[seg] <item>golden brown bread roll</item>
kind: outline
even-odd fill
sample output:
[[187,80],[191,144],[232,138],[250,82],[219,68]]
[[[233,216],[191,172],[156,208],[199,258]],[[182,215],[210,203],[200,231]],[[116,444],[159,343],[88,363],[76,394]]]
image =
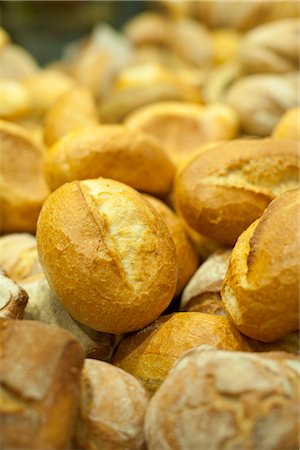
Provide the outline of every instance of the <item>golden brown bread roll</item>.
[[300,23],[298,19],[285,19],[265,24],[253,29],[247,33],[241,43],[239,51],[239,58],[245,69],[251,73],[282,73],[286,72],[297,71],[299,67],[299,57],[300,47],[299,43],[300,33]]
[[296,141],[289,141],[270,139],[262,140],[238,140],[222,144],[200,154],[175,178],[175,200],[177,209],[191,227],[203,234],[226,245],[233,245],[240,234],[256,219],[261,215],[266,207],[276,196],[285,191],[299,185],[299,150]]
[[195,249],[185,233],[182,223],[173,211],[165,204],[157,198],[144,194],[143,196],[153,207],[164,221],[168,228],[174,242],[176,250],[178,262],[178,280],[175,295],[179,295],[191,277],[198,267],[198,256]]
[[18,281],[34,275],[42,274],[42,270],[38,260],[38,257],[35,237],[33,235],[26,233],[13,233],[0,237],[0,265],[13,280]]
[[57,101],[48,112],[45,121],[44,139],[46,144],[50,147],[62,137],[77,128],[92,125],[96,125],[98,121],[98,115],[95,102],[91,92],[86,87],[77,86],[59,97]]
[[75,429],[74,443],[76,448],[82,448],[86,450],[102,449],[109,450],[140,450],[144,449],[145,438],[143,429],[145,412],[148,405],[148,394],[139,381],[126,372],[107,363],[86,358],[81,377],[81,398],[79,412]]
[[201,312],[210,314],[225,315],[224,307],[221,301],[220,291],[227,271],[231,250],[222,250],[214,253],[202,264],[186,286],[181,297],[180,309],[184,311],[190,311]]
[[168,102],[159,102],[152,105],[148,105],[133,112],[126,120],[126,125],[133,130],[143,131],[152,135],[160,141],[172,159],[176,162],[186,157],[186,155],[199,147],[204,143],[227,139],[231,139],[236,136],[238,128],[238,119],[234,111],[226,105],[220,104],[214,104],[203,106],[192,103]]
[[300,189],[296,188],[283,193],[272,202],[259,219],[249,226],[245,232],[240,236],[232,252],[229,266],[222,289],[221,295],[227,311],[236,326],[241,332],[250,337],[265,342],[273,341],[299,328],[299,304],[300,266],[299,262],[300,244],[299,214],[300,208]]
[[234,351],[249,351],[251,349],[247,343],[228,320],[226,317],[206,314],[195,312],[183,312],[162,316],[146,328],[128,337],[123,338],[113,356],[112,363],[117,366],[130,373],[141,381],[148,390],[152,393],[157,390],[167,375],[174,362],[187,350],[202,344],[210,344],[222,349],[226,349]]
[[50,450],[67,449],[73,432],[79,399],[80,372],[83,364],[83,351],[78,341],[69,333],[64,330],[33,321],[17,320],[10,321],[0,321],[0,381],[1,385],[0,392],[1,401],[0,406],[2,448],[26,450],[34,450],[46,449]]
[[45,279],[26,279],[21,282],[29,297],[24,313],[24,319],[29,320],[33,320],[42,322],[62,328],[68,331],[78,339],[82,346],[86,357],[94,358],[102,360],[109,360],[112,354],[115,339],[113,335],[99,332],[83,325],[72,318],[58,300]]
[[280,119],[272,133],[272,137],[278,139],[294,139],[300,141],[300,107],[296,107],[288,110]]
[[274,352],[261,354],[233,352],[217,350],[209,346],[201,346],[187,352],[174,366],[161,387],[151,400],[146,414],[145,429],[148,450],[192,450],[201,449],[218,450],[223,449],[256,450],[260,449],[269,450],[293,450],[297,448],[299,432],[298,410],[299,398],[299,377],[300,363],[299,359],[282,352]]
[[7,276],[0,266],[0,284],[1,288],[0,295],[0,319],[21,319],[23,316],[24,309],[27,303],[28,296],[24,289],[20,287],[17,283]]
[[139,329],[154,321],[170,303],[174,295],[177,281],[177,261],[175,247],[171,236],[165,224],[153,208],[132,188],[116,181],[101,178],[96,180],[77,181],[66,184],[51,194],[45,203],[40,215],[37,230],[37,241],[40,261],[51,287],[63,305],[72,316],[81,323],[100,331],[119,334]]
[[139,190],[155,194],[165,194],[170,190],[174,172],[173,165],[159,143],[147,134],[130,130],[120,125],[105,125],[107,126],[90,127],[70,133],[59,141],[49,151],[46,156],[46,175],[49,186],[53,190],[69,181],[92,178],[102,177],[111,178],[123,182]]
[[226,100],[231,107],[235,110],[238,115],[243,131],[251,135],[264,136],[270,135],[274,127],[284,112],[298,104],[298,95],[299,81],[295,72],[289,75],[262,74],[246,76],[236,81],[229,89],[226,96]]
[[49,192],[45,181],[43,172],[44,156],[43,148],[35,142],[25,130],[21,127],[12,123],[0,121],[0,139],[1,143],[0,156],[2,166],[0,176],[0,206],[2,218],[1,231],[4,233],[22,231],[34,232],[38,215],[43,202]]

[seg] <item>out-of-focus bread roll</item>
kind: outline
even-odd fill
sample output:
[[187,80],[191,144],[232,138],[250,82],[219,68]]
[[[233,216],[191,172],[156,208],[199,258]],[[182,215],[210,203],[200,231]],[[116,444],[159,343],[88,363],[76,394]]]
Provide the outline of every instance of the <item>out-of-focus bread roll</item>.
[[10,43],[3,48],[2,49],[0,55],[0,64],[1,68],[0,79],[20,80],[24,80],[29,77],[39,72],[39,67],[37,62],[31,54],[21,47]]
[[198,267],[198,256],[196,251],[192,244],[189,240],[185,232],[182,224],[180,220],[172,210],[168,206],[158,199],[148,195],[144,195],[144,197],[153,207],[164,221],[168,228],[174,242],[176,250],[178,262],[178,278],[176,291],[175,295],[179,295],[191,277]]
[[91,92],[86,87],[77,86],[61,96],[48,112],[45,121],[45,125],[44,138],[45,142],[48,146],[52,145],[62,137],[72,131],[78,128],[97,124],[98,120],[98,115],[95,102]]
[[272,137],[278,139],[292,139],[300,141],[300,107],[296,107],[287,111],[280,119],[272,133]]
[[227,271],[231,250],[223,250],[212,254],[199,268],[185,288],[181,298],[180,309],[184,311],[199,312],[221,315],[225,315],[224,306],[221,301],[220,291]]
[[135,46],[154,45],[166,45],[169,41],[169,36],[170,20],[165,16],[156,12],[152,11],[145,11],[135,16],[127,22],[124,29],[124,34]]
[[298,101],[299,80],[296,73],[286,75],[263,74],[246,76],[236,81],[227,92],[226,99],[228,103],[237,113],[243,130],[246,133],[259,136],[266,136],[270,135],[273,129],[285,111],[297,105]]
[[44,176],[44,152],[42,147],[32,139],[29,133],[21,127],[12,123],[0,121],[0,157],[2,165],[0,175],[0,194],[1,222],[1,229],[2,233],[21,231],[35,232],[37,218],[43,202],[49,193]]
[[195,312],[183,312],[161,317],[146,328],[134,334],[123,338],[113,356],[112,363],[138,378],[150,392],[156,391],[164,380],[175,361],[187,350],[202,344],[210,344],[219,348],[234,351],[247,351],[251,350],[247,343],[226,317]]
[[0,293],[0,319],[21,319],[23,316],[24,309],[27,303],[28,297],[27,293],[15,282],[7,276],[0,266],[0,284],[1,288]]
[[222,351],[208,346],[202,346],[189,351],[176,363],[161,387],[151,400],[146,414],[145,429],[148,450],[186,450],[203,449],[216,450],[225,449],[253,450],[262,449],[266,450],[293,449],[298,447],[299,425],[298,416],[299,394],[299,377],[300,363],[299,359],[282,352],[274,352],[258,354]]
[[175,196],[176,208],[190,226],[201,233],[226,245],[233,245],[240,234],[256,219],[261,215],[266,207],[276,196],[285,191],[299,185],[299,150],[296,141],[289,141],[270,139],[263,139],[259,140],[238,140],[221,144],[208,150],[194,158],[188,166],[175,179]]
[[159,102],[139,109],[132,113],[126,120],[126,125],[133,130],[143,131],[152,135],[160,141],[174,162],[180,161],[203,144],[220,140],[232,139],[236,136],[238,128],[238,119],[233,109],[223,104],[213,104],[204,106],[191,103],[169,102]]
[[262,25],[254,29],[247,33],[241,43],[239,51],[239,59],[248,72],[257,73],[282,73],[286,72],[297,71],[299,67],[300,41],[300,23],[298,19],[286,19]]
[[1,27],[0,28],[0,51],[1,51],[6,47],[10,40],[10,38],[7,32]]
[[2,447],[7,449],[34,450],[46,449],[51,450],[68,449],[73,432],[79,399],[80,372],[83,364],[83,351],[78,341],[69,333],[64,330],[37,322],[21,320],[0,321],[0,393],[1,439]]
[[140,450],[144,449],[145,440],[144,435],[144,417],[148,403],[148,393],[137,379],[124,371],[107,363],[86,358],[81,377],[81,398],[79,412],[75,429],[74,443],[77,448],[83,448],[87,450],[101,449],[110,450]]
[[1,119],[13,120],[19,117],[24,116],[29,113],[31,106],[31,101],[30,96],[28,90],[24,87],[22,83],[16,80],[5,79],[1,81],[1,91],[0,114]]
[[81,323],[100,331],[119,334],[139,329],[154,321],[170,303],[174,295],[177,282],[177,260],[175,247],[171,236],[165,224],[158,214],[142,196],[129,186],[109,179],[100,178],[95,180],[76,181],[66,184],[51,194],[45,203],[39,217],[37,232],[37,239],[40,261],[50,285],[60,301],[71,315]]
[[241,332],[250,337],[265,342],[270,342],[286,335],[299,328],[299,304],[300,266],[299,262],[300,242],[299,214],[300,210],[300,187],[283,193],[272,202],[260,218],[252,224],[239,238],[232,252],[229,266],[222,289],[221,295],[227,311],[236,326]]
[[166,194],[170,190],[174,172],[174,167],[161,145],[153,137],[141,132],[130,130],[121,125],[107,125],[95,127],[89,127],[70,133],[59,141],[49,151],[46,156],[46,175],[49,186],[53,190],[67,182],[91,178],[104,177],[123,182],[139,190],[155,194]]
[[241,39],[241,35],[236,29],[226,28],[217,28],[212,30],[211,31],[211,36],[213,47],[213,58],[215,64],[223,64],[230,60],[234,59],[237,54],[240,44]]

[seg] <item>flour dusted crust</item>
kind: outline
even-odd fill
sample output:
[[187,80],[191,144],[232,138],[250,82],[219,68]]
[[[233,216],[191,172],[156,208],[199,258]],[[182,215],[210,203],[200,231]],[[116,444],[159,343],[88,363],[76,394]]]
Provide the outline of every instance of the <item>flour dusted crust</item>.
[[101,178],[96,180],[76,181],[65,185],[51,194],[44,206],[39,218],[37,239],[40,261],[50,285],[63,305],[72,316],[81,323],[103,332],[120,333],[136,330],[147,325],[157,318],[170,303],[174,295],[177,281],[177,263],[175,247],[171,236],[166,226],[152,207],[134,189],[115,181]]
[[175,361],[187,350],[202,344],[209,344],[223,349],[227,349],[233,351],[247,351],[251,350],[247,343],[228,320],[226,317],[195,312],[181,312],[161,317],[146,328],[130,336],[123,338],[113,356],[112,363],[130,373],[141,381],[148,390],[152,393],[156,391],[164,380]]
[[182,215],[189,225],[199,232],[224,244],[233,245],[240,234],[256,219],[260,216],[271,201],[283,192],[299,185],[299,149],[296,141],[268,139],[261,140],[237,140],[221,144],[206,151],[195,157],[185,169],[178,174],[175,181],[175,199],[177,211]]
[[187,352],[176,364],[159,390],[152,398],[146,416],[145,430],[149,450],[184,450],[191,449],[222,450],[230,449],[249,450],[263,449],[268,450],[292,450],[298,447],[299,425],[298,418],[300,362],[298,358],[283,352],[274,352],[257,354],[221,351],[208,346],[201,346]]
[[296,188],[283,193],[272,202],[261,217],[251,225],[239,238],[232,252],[228,271],[221,292],[223,302],[236,327],[243,333],[250,337],[266,342],[273,341],[299,329],[299,301],[300,267],[299,263],[300,243],[299,213],[300,209],[300,189]]
[[67,449],[72,435],[79,398],[79,377],[83,362],[83,351],[78,341],[69,333],[63,330],[37,322],[22,320],[0,321],[0,393],[1,435],[3,448],[7,448],[35,450],[46,449],[50,450]]
[[81,396],[79,412],[75,430],[74,444],[76,448],[83,448],[87,450],[102,448],[106,450],[117,450],[121,449],[132,450],[144,449],[145,438],[143,429],[145,412],[148,405],[148,394],[139,381],[126,372],[107,363],[95,360],[86,359],[81,378]]
[[0,284],[1,288],[0,293],[0,319],[21,319],[23,316],[24,309],[27,303],[28,296],[24,289],[17,284],[17,283],[7,276],[5,272],[0,268]]
[[101,125],[87,128],[70,133],[59,141],[49,150],[46,160],[46,174],[49,185],[52,190],[69,181],[96,178],[101,176],[114,179],[127,184],[138,190],[154,194],[166,194],[170,190],[174,172],[174,167],[160,144],[147,134],[130,130],[121,125]]

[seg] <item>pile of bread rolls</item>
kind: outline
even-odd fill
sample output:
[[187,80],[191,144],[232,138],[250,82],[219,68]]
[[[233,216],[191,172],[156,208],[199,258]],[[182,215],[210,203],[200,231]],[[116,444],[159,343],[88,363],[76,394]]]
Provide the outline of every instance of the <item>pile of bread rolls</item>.
[[1,166],[0,179],[1,232],[0,241],[0,392],[1,450],[30,450],[293,450],[299,447],[300,362],[299,358],[300,214],[300,108],[297,97],[299,85],[299,11],[295,2],[239,1],[208,2],[154,1],[149,10],[131,19],[120,32],[102,23],[80,42],[71,43],[60,58],[42,69],[31,54],[11,41],[5,30],[0,29],[1,98],[0,111]]

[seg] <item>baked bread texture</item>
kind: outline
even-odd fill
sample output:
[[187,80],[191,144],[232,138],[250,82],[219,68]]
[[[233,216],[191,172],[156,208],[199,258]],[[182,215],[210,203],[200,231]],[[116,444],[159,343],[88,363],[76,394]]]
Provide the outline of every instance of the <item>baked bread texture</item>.
[[68,449],[73,432],[79,399],[80,372],[83,364],[83,351],[78,341],[69,333],[64,330],[37,322],[22,320],[13,320],[9,321],[1,320],[0,325],[0,386],[1,447],[6,449],[35,450],[45,449],[49,450]]
[[107,363],[101,361],[86,359],[81,377],[81,396],[79,412],[75,429],[74,442],[75,448],[83,448],[87,450],[101,449],[110,450],[140,450],[144,449],[145,440],[143,427],[144,423],[144,417],[148,403],[148,393],[138,380],[124,371]]
[[253,353],[229,352],[203,345],[186,352],[174,366],[165,381],[150,401],[146,416],[145,425],[147,445],[149,450],[193,450],[200,449],[215,450],[226,449],[255,450],[259,449],[270,450],[292,450],[298,447],[299,426],[298,415],[299,393],[299,376],[300,362],[297,357],[281,352],[274,352],[257,354]]
[[177,175],[175,182],[175,201],[177,210],[193,229],[225,245],[233,245],[240,234],[256,219],[260,216],[271,201],[281,193],[299,185],[299,176],[300,150],[296,141],[288,140],[262,139],[260,140],[237,140],[221,144],[208,150],[194,158],[186,168]]
[[138,190],[158,195],[166,194],[170,190],[174,172],[174,167],[160,144],[149,135],[130,130],[121,125],[104,125],[96,127],[90,127],[70,133],[59,141],[48,152],[46,158],[46,175],[49,186],[53,191],[65,183],[71,181],[102,177],[110,178],[127,184]]
[[28,297],[27,292],[14,281],[8,277],[4,271],[0,268],[0,284],[1,288],[0,295],[0,319],[21,319],[23,316],[24,309],[27,303]]
[[233,351],[251,351],[251,348],[227,318],[219,316],[194,312],[182,312],[164,316],[162,316],[146,328],[130,336],[123,338],[113,356],[112,363],[117,366],[130,373],[141,381],[146,388],[152,393],[156,391],[164,380],[175,361],[187,350],[202,344],[209,344],[222,349],[227,349]]
[[41,264],[51,287],[63,305],[72,316],[81,323],[100,331],[118,334],[139,329],[147,325],[157,318],[169,304],[174,296],[177,280],[177,260],[175,246],[167,227],[153,208],[132,188],[116,181],[100,178],[95,180],[76,181],[66,184],[51,194],[45,203],[39,218],[37,233],[38,250]]
[[260,218],[252,224],[247,229],[239,238],[232,252],[229,266],[222,289],[221,294],[227,312],[238,329],[247,336],[265,342],[273,341],[294,331],[299,328],[299,304],[300,266],[299,262],[300,244],[299,214],[300,208],[300,187],[283,193],[272,202]]

